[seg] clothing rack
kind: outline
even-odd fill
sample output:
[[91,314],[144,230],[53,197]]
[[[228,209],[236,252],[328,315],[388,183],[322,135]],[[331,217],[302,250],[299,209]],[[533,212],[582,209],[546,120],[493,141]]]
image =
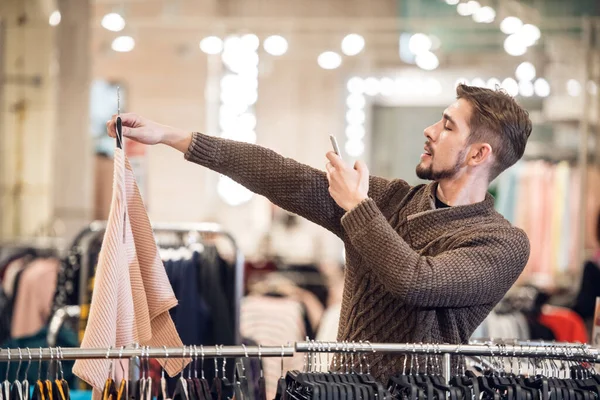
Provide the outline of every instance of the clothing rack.
[[[234,293],[235,291],[234,308],[234,317],[235,339],[236,343],[241,343],[240,327],[240,315],[241,301],[244,289],[244,257],[242,252],[233,236],[222,228],[219,224],[213,223],[153,223],[152,228],[154,232],[167,232],[178,233],[193,232],[201,234],[212,234],[221,236],[225,238],[231,243],[235,256],[234,268],[235,272]],[[77,249],[81,252],[85,251],[80,246],[81,241],[90,234],[100,234],[104,232],[106,228],[106,221],[94,221],[81,231],[80,231],[73,241],[72,248]],[[80,274],[80,288],[85,288],[89,277],[88,272],[83,269]],[[83,304],[83,298],[80,297],[80,304]]]
[[118,359],[138,357],[163,359],[168,358],[184,358],[189,357],[222,358],[257,357],[291,357],[295,354],[293,346],[228,346],[219,345],[215,346],[188,346],[176,348],[149,347],[127,348],[122,349],[116,348],[107,349],[99,348],[48,348],[26,349],[0,349],[0,362],[12,362],[25,360],[34,362],[39,361],[89,359]]
[[593,348],[586,344],[563,343],[557,342],[518,342],[511,344],[500,342],[492,342],[484,344],[442,344],[406,343],[402,344],[358,342],[330,342],[309,341],[305,342],[296,342],[295,347],[296,352],[309,353],[335,353],[348,354],[369,352],[373,353],[412,354],[443,355],[443,375],[447,382],[451,376],[451,357],[459,355],[470,356],[484,356],[504,358],[517,357],[525,357],[576,360],[594,362],[600,362],[600,350]]

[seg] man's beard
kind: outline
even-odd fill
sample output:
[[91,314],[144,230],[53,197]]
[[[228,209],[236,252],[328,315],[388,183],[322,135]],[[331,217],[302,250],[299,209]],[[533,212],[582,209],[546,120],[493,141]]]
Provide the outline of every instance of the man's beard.
[[416,173],[419,178],[425,180],[438,181],[440,180],[453,178],[460,170],[462,165],[461,165],[466,153],[466,149],[463,149],[458,155],[456,159],[455,163],[453,167],[437,171],[433,169],[433,153],[430,157],[430,162],[428,167],[422,166],[422,162],[419,163],[416,168]]

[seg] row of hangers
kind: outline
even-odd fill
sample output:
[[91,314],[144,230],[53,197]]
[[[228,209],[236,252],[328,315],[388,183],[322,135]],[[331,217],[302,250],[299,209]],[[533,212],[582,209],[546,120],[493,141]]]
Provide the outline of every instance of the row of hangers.
[[[58,346],[56,349],[56,362],[54,359],[54,352],[50,349],[52,358],[50,362],[50,366],[46,372],[46,379],[42,379],[42,359],[39,360],[38,376],[33,388],[32,400],[70,400],[70,390],[67,382],[64,378],[62,349]],[[19,361],[14,381],[10,382],[9,378],[11,359],[11,350],[8,348],[8,364],[5,379],[0,386],[0,400],[29,400],[30,392],[30,383],[27,377],[32,361],[31,351],[28,347],[27,350],[29,357],[28,362],[23,379],[19,379],[23,361],[23,352],[19,347]],[[54,373],[54,379],[51,378]]]

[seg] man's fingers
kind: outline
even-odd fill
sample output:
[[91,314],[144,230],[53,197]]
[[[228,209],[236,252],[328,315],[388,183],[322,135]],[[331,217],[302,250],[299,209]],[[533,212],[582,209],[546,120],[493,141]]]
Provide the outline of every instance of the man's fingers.
[[326,169],[329,176],[331,174],[335,171],[335,167],[331,164],[333,163],[327,163],[326,165]]
[[346,166],[342,159],[334,152],[329,151],[326,155],[327,158],[335,168],[341,169],[346,167],[344,166]]
[[114,138],[116,136],[115,123],[113,119],[107,121],[106,125],[107,129],[107,132],[109,136]]
[[354,169],[362,175],[368,175],[368,169],[366,165],[362,160],[358,160],[355,164]]

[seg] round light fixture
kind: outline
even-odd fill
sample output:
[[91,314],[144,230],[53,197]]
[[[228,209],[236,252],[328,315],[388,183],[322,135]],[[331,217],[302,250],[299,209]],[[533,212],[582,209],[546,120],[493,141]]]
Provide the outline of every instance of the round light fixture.
[[509,77],[503,80],[501,85],[504,90],[510,95],[514,97],[518,95],[519,93],[519,84],[517,83],[515,79]]
[[506,52],[510,55],[515,56],[520,56],[524,54],[527,50],[527,45],[523,42],[518,34],[512,34],[506,38],[504,42],[504,48]]
[[331,51],[327,51],[320,54],[318,57],[317,61],[320,67],[324,69],[330,70],[338,68],[342,64],[342,60],[341,56],[337,53]]
[[504,18],[500,25],[500,28],[502,32],[508,35],[513,34],[517,32],[522,28],[523,24],[523,22],[518,18],[513,16],[509,16],[509,17]]
[[49,19],[49,25],[54,26],[56,26],[60,24],[61,20],[61,15],[60,11],[56,10],[50,14]]
[[279,35],[274,35],[266,38],[263,43],[263,46],[266,52],[274,56],[280,56],[286,53],[288,49],[288,44],[287,40],[283,37]]
[[415,60],[417,66],[425,70],[435,70],[439,65],[439,61],[436,55],[431,52],[427,51],[416,55]]
[[123,30],[126,24],[124,18],[120,14],[116,13],[110,13],[105,15],[102,19],[101,24],[104,28],[110,31],[117,32]]
[[431,39],[426,35],[422,33],[415,33],[410,37],[409,42],[409,49],[413,54],[417,55],[424,52],[431,50],[433,44]]
[[342,41],[341,45],[341,49],[344,54],[348,56],[353,56],[358,54],[364,49],[365,45],[365,41],[362,35],[353,33],[346,36]]
[[516,78],[520,81],[531,81],[535,78],[536,74],[536,70],[535,66],[531,63],[527,61],[523,62],[516,68],[515,73]]
[[199,44],[199,48],[205,53],[208,54],[212,54],[212,55],[221,53],[223,50],[223,41],[218,37],[214,36],[210,36],[202,39]]
[[551,89],[549,83],[546,79],[542,78],[538,78],[534,83],[534,90],[536,95],[540,97],[547,97],[550,95]]
[[121,52],[129,52],[133,50],[135,46],[135,40],[130,36],[120,36],[116,38],[113,41],[111,46],[114,51]]

